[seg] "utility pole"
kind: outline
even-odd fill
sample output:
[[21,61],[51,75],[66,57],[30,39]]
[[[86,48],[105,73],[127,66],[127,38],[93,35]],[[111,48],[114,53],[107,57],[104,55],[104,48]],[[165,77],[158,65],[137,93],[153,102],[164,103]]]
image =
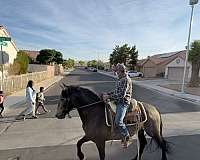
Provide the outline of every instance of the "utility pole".
[[97,71],[99,67],[99,53],[97,53]]
[[2,46],[1,44],[1,54],[2,58],[1,71],[2,72],[1,79],[2,80],[1,83],[1,91],[3,91],[4,77],[3,78],[4,74],[3,71],[4,71],[3,67],[4,63],[4,59]]
[[198,3],[198,0],[190,0],[191,10],[192,8],[191,13],[190,20],[189,31],[187,45],[187,49],[185,59],[184,70],[182,82],[181,92],[184,93],[185,82],[187,67],[188,56],[190,47],[190,40],[192,27],[192,23],[194,10],[194,5]]

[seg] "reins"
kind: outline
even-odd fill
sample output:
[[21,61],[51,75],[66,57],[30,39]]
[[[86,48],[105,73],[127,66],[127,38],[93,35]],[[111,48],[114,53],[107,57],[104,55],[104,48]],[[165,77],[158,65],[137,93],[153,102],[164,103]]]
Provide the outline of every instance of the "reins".
[[77,108],[73,108],[76,109],[80,109],[94,105],[105,101],[102,100],[100,101],[99,101],[89,104],[81,106]]

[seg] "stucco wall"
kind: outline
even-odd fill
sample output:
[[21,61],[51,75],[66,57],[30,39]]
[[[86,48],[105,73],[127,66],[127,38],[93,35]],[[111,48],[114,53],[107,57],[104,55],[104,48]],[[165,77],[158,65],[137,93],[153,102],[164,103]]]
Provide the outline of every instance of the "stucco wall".
[[[5,79],[4,80],[3,89],[5,93],[13,93],[11,92],[17,91],[21,89],[24,89],[26,86],[29,80],[33,80],[35,83],[45,80],[54,76],[54,72],[46,71],[41,71],[43,72],[39,72],[24,74],[16,76],[10,76]],[[1,82],[0,80],[0,84],[1,86]]]
[[64,73],[63,66],[61,65],[56,65],[54,66],[55,68],[55,73],[53,74],[58,75],[62,75]]
[[147,67],[155,67],[156,66],[151,60],[147,60],[147,62],[142,66]]
[[[13,63],[15,58],[16,58],[17,54],[17,49],[16,49],[13,41],[11,42],[8,41],[7,43],[8,45],[7,46],[3,46],[3,51],[4,51],[9,55],[9,59],[8,63]],[[2,28],[0,28],[0,36],[4,37],[8,37],[8,34],[7,36],[6,31]]]
[[47,71],[48,65],[32,64],[29,64],[28,67],[28,71],[29,73],[36,72]]
[[[185,63],[185,62],[182,58],[178,57],[175,59],[166,66],[165,71],[165,78],[167,78],[168,74],[168,68],[171,67],[184,67]],[[187,63],[187,67],[189,67],[189,71],[188,75],[185,76],[189,79],[190,79],[192,70],[192,67],[190,63]]]
[[55,72],[55,66],[46,65],[34,64],[29,64],[28,67],[28,72],[30,73],[39,72],[46,71],[50,74],[53,74],[54,76]]

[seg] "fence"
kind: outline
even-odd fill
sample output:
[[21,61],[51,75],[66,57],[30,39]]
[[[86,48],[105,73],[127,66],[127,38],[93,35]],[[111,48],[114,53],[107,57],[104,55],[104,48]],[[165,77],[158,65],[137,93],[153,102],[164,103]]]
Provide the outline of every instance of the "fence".
[[[4,78],[3,91],[8,94],[22,89],[26,88],[26,86],[29,80],[33,80],[36,83],[52,77],[54,76],[54,75],[53,71],[52,73],[47,71],[42,71],[44,72],[39,72],[24,74],[16,76],[12,76],[8,77],[5,79]],[[3,82],[0,82],[0,86],[1,84]]]

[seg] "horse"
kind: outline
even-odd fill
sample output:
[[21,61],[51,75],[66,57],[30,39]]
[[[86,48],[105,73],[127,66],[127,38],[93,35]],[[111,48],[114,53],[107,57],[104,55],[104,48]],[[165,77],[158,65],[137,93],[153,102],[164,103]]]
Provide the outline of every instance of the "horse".
[[[100,160],[105,160],[105,142],[109,140],[118,139],[121,137],[114,137],[112,133],[112,128],[107,125],[105,121],[105,110],[106,104],[100,97],[97,93],[86,88],[78,86],[67,86],[65,85],[61,92],[60,99],[58,103],[56,117],[59,119],[65,119],[66,115],[70,115],[70,111],[76,108],[79,114],[82,123],[82,127],[85,133],[85,134],[77,143],[77,155],[80,160],[84,160],[84,155],[81,150],[82,144],[86,142],[91,141],[95,143],[99,153]],[[145,133],[151,137],[155,141],[157,145],[162,151],[162,160],[167,160],[167,154],[169,154],[170,147],[167,141],[163,138],[162,131],[162,121],[161,116],[159,112],[155,106],[142,102],[146,111],[147,116],[147,120],[139,130],[137,136],[138,134],[139,146],[139,153],[131,160],[141,160],[144,148],[147,144],[147,139],[146,141]],[[133,126],[129,126],[128,129],[132,137],[136,133],[136,128]]]

